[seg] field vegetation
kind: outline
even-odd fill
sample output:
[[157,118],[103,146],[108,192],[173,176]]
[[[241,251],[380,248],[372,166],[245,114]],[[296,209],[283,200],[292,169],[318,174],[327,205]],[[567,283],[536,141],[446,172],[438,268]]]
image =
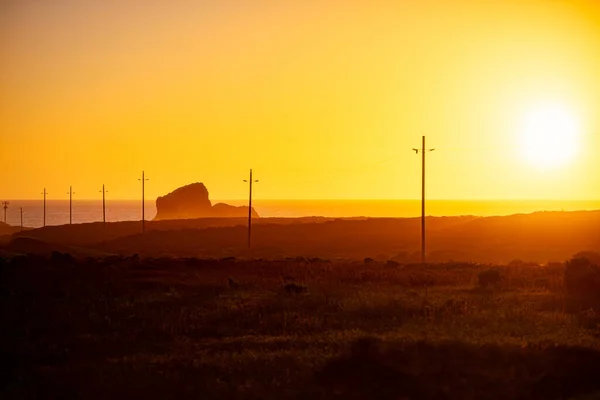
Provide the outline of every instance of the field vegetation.
[[2,320],[2,398],[104,399],[109,398],[210,399],[591,399],[600,394],[600,284],[599,255],[592,253],[576,255],[566,263],[528,264],[517,260],[505,265],[458,263],[420,265],[370,259],[330,261],[316,258],[294,258],[277,260],[113,257],[76,260],[67,254],[53,253],[51,257],[31,256],[0,259]]

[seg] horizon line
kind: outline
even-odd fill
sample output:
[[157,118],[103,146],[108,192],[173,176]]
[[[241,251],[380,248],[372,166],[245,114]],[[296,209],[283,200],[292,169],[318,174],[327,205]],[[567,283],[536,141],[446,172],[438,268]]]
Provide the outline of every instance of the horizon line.
[[[464,202],[468,201],[479,202],[522,201],[529,201],[534,202],[547,201],[558,202],[562,201],[567,202],[600,202],[600,199],[579,199],[575,198],[571,199],[557,198],[478,198],[474,199],[462,198],[429,198],[425,201],[460,201]],[[253,198],[253,201],[417,201],[421,202],[421,198]],[[38,201],[43,202],[42,198],[7,198],[1,200],[10,202],[25,201]],[[225,198],[221,199],[209,200],[213,203],[228,201],[247,201],[247,198]],[[107,201],[125,201],[138,202],[142,200],[138,198],[112,198]],[[102,201],[102,198],[92,197],[86,197],[82,198],[74,198],[73,201]],[[47,198],[46,201],[69,201],[69,197],[61,197],[59,198]],[[156,202],[156,199],[148,199],[144,202]]]

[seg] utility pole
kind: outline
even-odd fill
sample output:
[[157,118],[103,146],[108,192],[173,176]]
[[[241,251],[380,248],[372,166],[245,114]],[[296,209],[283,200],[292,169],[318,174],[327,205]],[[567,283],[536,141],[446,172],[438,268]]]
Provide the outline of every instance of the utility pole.
[[145,233],[145,181],[150,180],[146,178],[145,177],[145,173],[143,170],[142,174],[142,178],[137,180],[139,180],[142,182],[142,233]]
[[8,205],[11,203],[7,201],[5,201],[1,204],[3,204],[4,214],[4,223],[7,223],[7,213]]
[[69,198],[69,223],[71,226],[72,222],[72,197],[74,193],[72,190],[72,186],[70,186],[70,189],[68,193],[70,197]]
[[244,182],[248,182],[249,184],[249,203],[248,208],[249,206],[248,215],[248,234],[247,241],[248,247],[250,250],[251,246],[251,239],[252,217],[252,193],[253,183],[255,183],[259,181],[257,180],[253,180],[253,174],[252,169],[250,169],[250,173],[249,180],[244,180]]
[[45,228],[46,224],[46,197],[48,193],[47,192],[45,187],[43,193],[43,225]]
[[20,207],[20,225],[22,229],[23,227],[23,207]]
[[105,185],[103,184],[101,192],[102,194],[102,201],[103,219],[103,223],[106,224],[106,216],[105,197],[106,190],[105,189]]
[[422,145],[421,149],[412,148],[417,154],[420,152],[422,156],[422,172],[421,209],[421,261],[423,265],[426,261],[426,238],[425,215],[425,182],[426,158],[425,156],[427,152],[433,151],[436,149],[426,149],[425,140],[425,136],[422,136]]

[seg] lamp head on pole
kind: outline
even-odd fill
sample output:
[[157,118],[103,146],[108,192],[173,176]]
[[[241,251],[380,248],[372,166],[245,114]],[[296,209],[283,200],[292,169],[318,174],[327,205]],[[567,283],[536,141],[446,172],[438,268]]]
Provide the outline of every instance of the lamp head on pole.
[[149,179],[150,178],[146,178],[145,175],[145,171],[143,171],[142,174],[142,178],[138,178],[138,181],[148,181]]

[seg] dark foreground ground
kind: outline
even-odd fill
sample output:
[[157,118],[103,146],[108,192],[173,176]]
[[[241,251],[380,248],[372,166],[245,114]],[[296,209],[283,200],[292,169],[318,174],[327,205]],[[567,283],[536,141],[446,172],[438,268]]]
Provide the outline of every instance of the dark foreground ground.
[[317,259],[286,259],[278,261],[114,258],[77,262],[55,253],[52,258],[26,257],[0,261],[2,316],[0,398],[89,399],[333,399],[600,399],[600,309],[593,293],[597,271],[589,262],[565,280],[565,264],[554,264],[543,267],[516,263],[496,267],[474,264],[403,265],[370,261],[329,261]]

